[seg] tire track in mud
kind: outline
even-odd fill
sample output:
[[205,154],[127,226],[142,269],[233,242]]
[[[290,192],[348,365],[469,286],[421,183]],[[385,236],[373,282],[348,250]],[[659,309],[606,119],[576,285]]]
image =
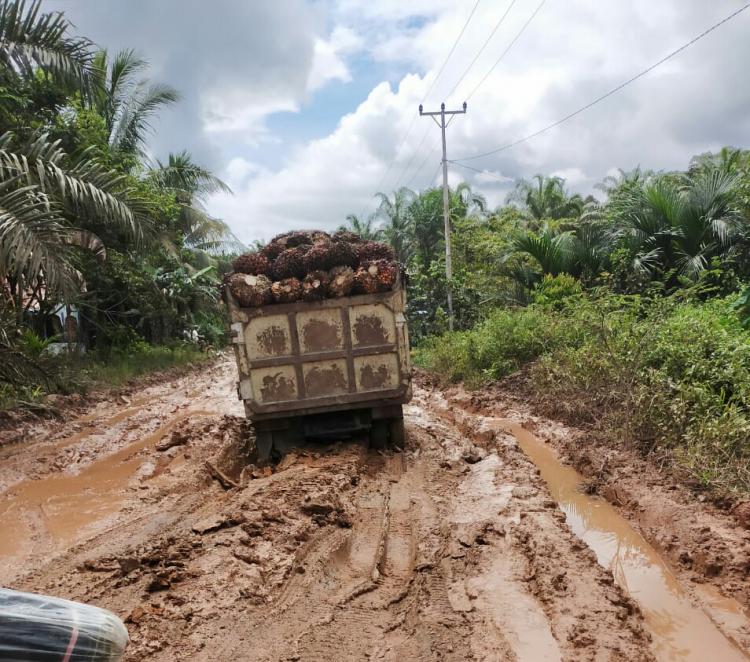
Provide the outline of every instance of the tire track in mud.
[[[503,432],[513,438],[536,467],[564,513],[564,517],[576,537],[594,552],[599,562],[612,576],[610,583],[620,585],[644,612],[647,628],[653,636],[652,648],[658,660],[704,660],[713,655],[722,660],[741,660],[750,659],[747,643],[750,632],[750,621],[742,616],[735,601],[707,599],[699,604],[688,599],[687,594],[658,553],[605,501],[588,496],[582,492],[582,478],[572,468],[564,466],[552,451],[514,419],[480,415],[469,397],[462,394],[448,401],[439,394],[434,395],[442,416],[453,422],[470,437],[488,438]],[[547,564],[554,553],[554,546],[548,544],[547,548],[527,550],[535,565]],[[608,596],[614,603],[630,609],[629,605],[620,603],[617,596]],[[699,596],[712,593],[704,593],[699,586],[696,592]],[[551,622],[560,622],[550,615]]]
[[[228,456],[221,444],[238,436],[243,420],[217,417],[198,426],[185,421],[178,430],[189,438],[184,446],[170,450],[169,471],[135,479],[130,499],[115,523],[81,535],[64,555],[36,558],[18,587],[97,603],[127,618],[132,641],[127,661],[216,660],[451,660],[653,660],[640,613],[568,529],[533,465],[504,433],[466,428],[447,413],[435,395],[418,388],[413,404],[407,407],[407,445],[403,452],[375,452],[353,442],[298,453],[268,473],[248,468],[253,477],[239,489],[222,490],[204,471],[205,460]],[[234,376],[229,363],[221,365],[213,391],[218,414],[237,404],[229,398],[223,411],[215,394],[231,394]],[[181,403],[195,385],[186,379],[165,390],[163,403]],[[157,465],[158,452],[150,446],[143,450],[142,460]],[[172,413],[158,421],[168,425]]]

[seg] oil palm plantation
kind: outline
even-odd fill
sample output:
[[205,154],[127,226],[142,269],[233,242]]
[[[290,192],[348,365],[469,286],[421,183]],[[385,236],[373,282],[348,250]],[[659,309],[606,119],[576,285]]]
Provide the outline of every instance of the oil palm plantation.
[[147,175],[158,187],[174,195],[179,209],[179,231],[187,248],[206,253],[228,253],[240,251],[244,248],[225,222],[209,215],[205,208],[206,197],[216,193],[233,193],[228,185],[208,170],[195,163],[187,150],[177,154],[169,154],[166,162],[156,161],[155,167],[151,168]]
[[559,177],[536,174],[531,181],[522,179],[517,182],[514,191],[508,195],[507,202],[518,204],[531,220],[539,222],[545,219],[556,219],[578,217],[582,211],[585,201],[579,194],[570,195],[565,188],[565,180]]
[[737,202],[737,177],[723,167],[701,168],[693,175],[680,178],[657,176],[650,179],[643,186],[635,188],[615,202],[612,209],[618,239],[631,249],[634,266],[638,269],[653,272],[672,273],[694,279],[706,268],[712,258],[726,254],[741,237],[744,224]]
[[[69,294],[75,290],[77,275],[74,258],[76,246],[89,249],[102,256],[103,247],[93,231],[95,227],[113,228],[135,240],[142,238],[147,230],[146,210],[122,176],[105,168],[87,150],[72,157],[45,133],[38,133],[25,139],[10,130],[0,136],[0,273],[4,280],[7,303],[13,305],[19,318],[23,312],[22,302],[40,296],[39,292]],[[41,13],[38,0],[27,4],[24,0],[3,0],[0,4],[0,67],[6,77],[31,78],[40,70],[60,82],[91,94],[97,81],[92,45],[87,40],[70,36],[70,26],[61,13]]]
[[372,215],[364,219],[354,214],[347,215],[345,224],[341,225],[339,229],[353,232],[365,240],[369,241],[382,239],[382,229],[375,225],[376,218]]

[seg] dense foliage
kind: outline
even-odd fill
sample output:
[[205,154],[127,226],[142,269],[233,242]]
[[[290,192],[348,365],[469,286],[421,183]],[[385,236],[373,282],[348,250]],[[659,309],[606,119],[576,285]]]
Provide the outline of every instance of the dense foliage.
[[[153,121],[160,109],[177,102],[180,94],[170,86],[147,79],[148,64],[129,49],[111,56],[75,33],[62,12],[44,12],[39,0],[0,0],[0,322],[0,365],[0,399],[16,392],[59,387],[61,373],[69,372],[71,357],[55,361],[45,352],[32,350],[58,340],[76,341],[90,351],[86,363],[130,351],[144,357],[168,356],[172,350],[144,350],[145,345],[185,343],[217,344],[222,341],[224,327],[219,310],[217,285],[228,264],[221,254],[235,252],[239,244],[223,222],[208,215],[202,204],[206,195],[229,188],[208,171],[194,162],[187,151],[152,162],[147,156]],[[67,319],[75,319],[75,329],[65,326]]]
[[[408,228],[401,239],[411,277],[411,324],[418,362],[447,380],[463,380],[472,387],[522,370],[533,386],[531,393],[545,410],[579,424],[592,425],[610,439],[626,439],[648,453],[659,453],[705,486],[750,491],[750,337],[750,263],[747,258],[750,235],[750,152],[731,148],[693,158],[685,172],[622,172],[601,182],[602,200],[569,194],[562,179],[537,176],[533,182],[519,181],[505,205],[489,213],[482,204],[464,205],[468,189],[452,192],[456,332],[446,333],[444,306],[445,291],[440,226],[435,219],[429,243],[416,231],[425,227],[423,214],[439,192],[398,193],[410,203],[397,227]],[[392,202],[384,210],[383,232],[393,225],[389,212],[397,206]],[[434,220],[442,211],[435,201]]]

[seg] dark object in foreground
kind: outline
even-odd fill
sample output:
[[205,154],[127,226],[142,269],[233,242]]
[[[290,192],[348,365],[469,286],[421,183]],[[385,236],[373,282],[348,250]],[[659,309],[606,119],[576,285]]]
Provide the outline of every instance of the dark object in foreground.
[[120,619],[107,610],[63,599],[47,596],[0,589],[0,660],[8,662],[58,662],[63,659],[72,662],[116,662],[121,659],[128,642],[128,633]]

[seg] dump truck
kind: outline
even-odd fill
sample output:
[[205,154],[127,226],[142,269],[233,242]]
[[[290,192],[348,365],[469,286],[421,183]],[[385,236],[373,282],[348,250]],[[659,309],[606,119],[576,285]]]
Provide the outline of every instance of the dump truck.
[[326,299],[308,302],[278,303],[253,308],[241,307],[228,290],[225,295],[230,321],[231,334],[239,375],[238,396],[244,403],[245,412],[255,428],[259,459],[282,455],[304,441],[337,439],[369,434],[370,444],[379,447],[389,444],[402,445],[404,440],[403,405],[411,399],[411,378],[409,340],[405,314],[405,290],[402,277],[391,291]]

